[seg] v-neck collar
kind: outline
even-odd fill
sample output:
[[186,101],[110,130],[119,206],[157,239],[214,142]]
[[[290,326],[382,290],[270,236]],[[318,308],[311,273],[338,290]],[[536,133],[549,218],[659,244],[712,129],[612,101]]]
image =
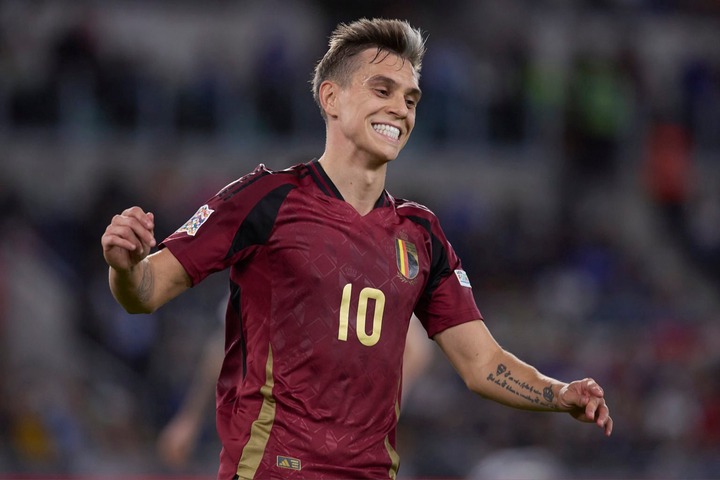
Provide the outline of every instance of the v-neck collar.
[[[327,174],[322,166],[316,158],[306,164],[313,179],[320,190],[326,195],[344,201],[345,199]],[[390,196],[384,188],[379,197],[375,203],[373,209],[389,206],[391,203]]]

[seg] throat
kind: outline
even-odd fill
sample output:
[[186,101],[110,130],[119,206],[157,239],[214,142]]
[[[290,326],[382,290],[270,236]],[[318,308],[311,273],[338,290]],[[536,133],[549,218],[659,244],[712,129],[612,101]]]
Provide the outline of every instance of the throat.
[[383,189],[378,190],[375,184],[369,185],[359,184],[353,181],[343,184],[336,184],[336,187],[340,193],[343,200],[353,208],[360,216],[365,216],[373,210],[377,204],[379,199],[383,193]]
[[377,199],[374,201],[367,201],[364,199],[352,199],[346,198],[346,202],[361,216],[364,216],[370,213],[375,207]]
[[362,217],[373,210],[378,200],[384,191],[386,169],[384,164],[381,168],[372,169],[360,166],[351,163],[341,164],[323,157],[319,161],[326,173],[346,202],[351,205]]

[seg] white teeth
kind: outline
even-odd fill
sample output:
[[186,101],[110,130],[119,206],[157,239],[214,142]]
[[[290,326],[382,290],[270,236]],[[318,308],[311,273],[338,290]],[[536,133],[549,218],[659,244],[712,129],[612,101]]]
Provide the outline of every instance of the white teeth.
[[379,133],[395,140],[399,139],[400,132],[399,128],[390,125],[382,124],[374,124],[373,129]]

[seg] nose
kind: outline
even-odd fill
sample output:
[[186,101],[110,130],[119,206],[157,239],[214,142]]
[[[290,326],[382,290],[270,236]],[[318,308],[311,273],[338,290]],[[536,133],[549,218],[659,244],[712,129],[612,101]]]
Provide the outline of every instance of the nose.
[[399,118],[403,119],[407,117],[409,110],[404,95],[400,94],[393,96],[390,106],[390,111]]

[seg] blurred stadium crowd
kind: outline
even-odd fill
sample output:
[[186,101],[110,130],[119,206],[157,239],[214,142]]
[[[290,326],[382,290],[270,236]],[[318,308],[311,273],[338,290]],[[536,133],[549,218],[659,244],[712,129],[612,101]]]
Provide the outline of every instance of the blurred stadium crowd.
[[563,416],[513,411],[471,396],[440,354],[406,398],[399,431],[402,478],[720,478],[720,17],[720,2],[711,0],[466,0],[381,2],[281,1],[7,1],[0,2],[0,391],[0,474],[215,474],[218,450],[210,413],[201,446],[186,469],[175,472],[158,461],[154,446],[159,431],[178,407],[198,360],[203,339],[217,327],[217,304],[225,294],[226,278],[220,273],[153,316],[128,316],[110,298],[99,240],[112,215],[135,203],[156,213],[158,240],[182,224],[208,196],[261,162],[274,169],[306,161],[322,153],[323,124],[310,95],[309,75],[335,23],[363,16],[404,17],[430,34],[421,84],[424,91],[413,140],[390,169],[389,192],[421,201],[436,212],[463,261],[490,329],[504,346],[550,375],[567,380],[593,375],[605,388],[617,428],[610,439]]

